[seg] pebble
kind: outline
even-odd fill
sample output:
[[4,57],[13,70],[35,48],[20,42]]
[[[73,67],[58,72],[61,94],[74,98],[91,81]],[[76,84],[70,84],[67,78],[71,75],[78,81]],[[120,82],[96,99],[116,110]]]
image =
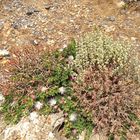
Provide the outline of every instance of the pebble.
[[2,94],[1,92],[0,95],[0,106],[4,103],[5,99],[5,98]]
[[116,20],[115,16],[110,16],[106,18],[108,19],[106,20],[112,21],[112,22]]
[[36,40],[31,40],[31,44],[33,44],[35,46],[39,45],[39,42]]
[[8,12],[12,12],[12,9],[10,5],[4,5],[4,10]]
[[127,4],[123,1],[118,2],[116,3],[119,8],[122,8]]
[[2,20],[0,20],[0,30],[2,30],[4,26],[4,21]]
[[137,38],[135,37],[131,37],[131,41],[135,42],[136,40],[137,42]]
[[53,6],[50,4],[45,4],[44,6],[46,10],[48,10]]
[[103,26],[106,32],[111,32],[115,31],[115,26],[111,25],[112,26],[107,25],[105,25]]
[[14,23],[11,24],[11,25],[14,29],[18,29],[19,27],[19,25],[18,24],[14,22]]
[[30,16],[31,15],[35,13],[35,12],[39,12],[40,11],[35,8],[31,7],[30,6],[27,10],[26,15]]
[[8,50],[2,49],[0,51],[0,57],[5,57],[10,56],[10,54]]

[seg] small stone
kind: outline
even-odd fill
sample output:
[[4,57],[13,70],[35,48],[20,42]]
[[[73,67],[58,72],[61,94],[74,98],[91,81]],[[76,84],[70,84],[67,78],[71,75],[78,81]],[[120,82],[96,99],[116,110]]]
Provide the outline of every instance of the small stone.
[[18,29],[20,26],[17,22],[13,22],[11,25],[14,29]]
[[35,46],[36,46],[40,43],[36,40],[32,40],[31,43]]
[[105,25],[104,27],[106,32],[110,32],[115,31],[115,26],[112,25],[112,26]]
[[53,6],[50,4],[45,4],[44,6],[46,10],[51,10],[49,9]]
[[0,106],[4,103],[5,99],[5,98],[2,94],[1,92],[0,95]]
[[10,54],[8,50],[3,49],[1,50],[0,51],[0,57],[5,57],[10,56]]
[[53,40],[48,39],[48,42],[47,40],[48,45],[54,45],[55,43],[55,41]]
[[116,17],[115,19],[115,16],[110,16],[106,18],[108,19],[106,20],[113,21],[111,22],[115,21]]
[[33,11],[28,11],[26,14],[29,16],[33,14]]
[[4,21],[2,20],[0,20],[0,30],[2,30],[4,26]]
[[47,88],[45,87],[41,87],[41,92],[46,92]]
[[121,15],[122,14],[126,14],[125,15],[127,14],[127,10],[125,9],[124,9],[120,10]]
[[10,5],[4,5],[4,10],[10,12],[12,11],[12,9]]
[[131,39],[134,43],[137,39],[136,37],[131,37]]
[[118,2],[116,3],[119,8],[122,8],[127,4],[123,1]]
[[40,11],[35,8],[31,7],[32,8],[28,8],[28,11],[27,9],[26,15],[30,16],[31,15],[35,13],[35,12],[39,12]]

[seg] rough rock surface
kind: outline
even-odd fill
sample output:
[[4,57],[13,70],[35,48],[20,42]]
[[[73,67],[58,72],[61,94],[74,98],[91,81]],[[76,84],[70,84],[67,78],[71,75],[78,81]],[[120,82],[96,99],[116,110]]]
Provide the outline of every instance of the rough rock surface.
[[64,120],[63,114],[62,112],[57,114],[52,114],[48,116],[39,115],[38,113],[34,112],[33,111],[30,115],[30,116],[23,118],[22,119],[17,125],[11,126],[7,126],[6,128],[1,135],[1,140],[60,140],[61,137],[61,140],[65,140],[65,138],[59,135],[56,128],[62,125],[62,124]]
[[94,0],[95,1],[87,0],[72,0],[68,1],[60,0],[28,0],[2,0],[0,3],[0,48],[10,48],[13,46],[21,47],[26,45],[30,46],[31,45],[36,45],[34,46],[43,45],[56,46],[60,47],[68,42],[72,37],[77,38],[87,32],[93,30],[94,25],[98,25],[104,30],[110,34],[117,37],[124,39],[129,39],[132,37],[140,38],[140,11],[139,13],[140,1],[135,7],[135,5],[129,10],[121,8],[121,9],[117,7],[116,2],[118,0],[100,0],[102,1]]

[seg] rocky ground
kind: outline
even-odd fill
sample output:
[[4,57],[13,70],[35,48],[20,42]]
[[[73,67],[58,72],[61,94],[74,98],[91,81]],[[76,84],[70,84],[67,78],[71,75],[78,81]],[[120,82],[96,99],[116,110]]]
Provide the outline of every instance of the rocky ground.
[[[132,42],[136,46],[140,49],[140,2],[137,3],[124,8],[123,4],[120,4],[120,1],[112,0],[59,0],[0,0],[0,51],[3,51],[3,49],[10,51],[13,47],[31,46],[32,45],[37,47],[42,46],[62,47],[68,43],[71,38],[77,39],[84,34],[93,30],[95,25],[99,26],[103,30],[108,34],[113,36],[116,39],[128,40]],[[0,134],[5,127],[4,123],[0,119]],[[0,52],[0,58],[4,54]]]
[[137,6],[132,6],[129,10],[120,8],[118,8],[116,3],[111,0],[102,0],[98,1],[98,0],[93,1],[87,0],[53,0],[49,1],[49,0],[15,0],[1,0],[0,9],[0,48],[10,48],[14,46],[20,47],[26,45],[30,46],[31,45],[47,45],[58,46],[60,47],[68,42],[72,37],[77,38],[85,33],[85,32],[93,30],[93,25],[98,25],[104,29],[107,32],[121,38],[125,39],[129,39],[139,42],[138,38],[140,37],[140,8],[138,3]]

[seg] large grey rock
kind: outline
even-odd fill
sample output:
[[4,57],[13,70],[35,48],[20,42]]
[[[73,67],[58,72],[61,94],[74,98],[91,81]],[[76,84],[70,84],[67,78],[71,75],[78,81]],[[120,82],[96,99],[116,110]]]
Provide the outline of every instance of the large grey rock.
[[2,136],[2,140],[37,140],[66,140],[66,138],[60,136],[58,132],[57,131],[57,127],[58,129],[60,125],[61,126],[64,121],[63,113],[61,112],[56,114],[52,114],[48,116],[39,115],[37,112],[32,112],[30,115],[30,116],[24,118],[16,125],[12,126],[8,126],[3,132],[1,138]]

